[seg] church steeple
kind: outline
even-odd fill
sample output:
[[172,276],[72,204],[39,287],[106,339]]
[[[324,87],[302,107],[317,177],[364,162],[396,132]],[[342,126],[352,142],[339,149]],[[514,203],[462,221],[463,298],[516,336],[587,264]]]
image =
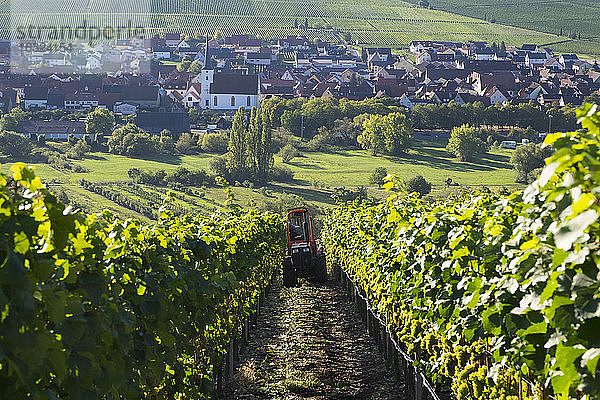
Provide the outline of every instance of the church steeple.
[[204,69],[208,69],[207,70],[211,69],[211,63],[209,45],[209,36],[207,33],[206,37],[205,50],[205,55],[204,53],[205,59],[205,64]]

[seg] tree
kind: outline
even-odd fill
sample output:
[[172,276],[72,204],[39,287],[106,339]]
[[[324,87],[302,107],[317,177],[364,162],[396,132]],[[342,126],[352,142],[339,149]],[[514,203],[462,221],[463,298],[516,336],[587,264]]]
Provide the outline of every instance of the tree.
[[2,131],[0,134],[0,152],[8,156],[17,157],[25,157],[31,154],[33,146],[29,140],[24,136],[11,131]]
[[600,92],[596,91],[597,92],[594,92],[585,98],[584,101],[586,103],[596,104],[600,105]]
[[132,123],[130,123],[122,127],[115,129],[108,141],[109,153],[131,156],[141,156],[153,154],[157,151],[155,144],[150,135]]
[[413,131],[412,126],[404,114],[396,112],[395,113],[391,113],[383,117],[385,142],[385,147],[388,154],[397,155],[405,152],[409,146]]
[[363,62],[366,62],[368,57],[367,54],[366,48],[364,47],[362,47],[361,50],[361,58]]
[[199,144],[204,152],[210,153],[214,153],[223,154],[227,152],[228,140],[227,136],[221,133],[215,132],[211,132],[204,134]]
[[90,145],[83,139],[81,139],[74,144],[67,152],[66,155],[70,158],[76,159],[80,159],[84,157],[86,153],[87,153],[92,150],[91,149]]
[[370,183],[376,185],[378,185],[378,187],[381,187],[384,182],[385,177],[388,175],[387,170],[385,167],[377,167],[371,175],[370,178]]
[[260,145],[258,149],[257,162],[257,181],[261,183],[266,183],[269,174],[274,162],[273,158],[272,129],[271,123],[267,113],[265,110],[260,110],[263,115],[262,120],[262,129],[260,141]]
[[218,43],[222,43],[223,41],[223,37],[222,33],[218,30],[216,30],[213,37]]
[[190,65],[187,70],[190,74],[196,75],[200,74],[200,73],[202,69],[202,65],[201,63],[197,61],[193,61]]
[[9,114],[4,114],[0,119],[0,130],[5,131],[12,131],[16,130],[19,122],[13,115]]
[[513,153],[510,160],[516,173],[515,177],[515,181],[521,183],[529,183],[537,178],[531,176],[531,172],[537,169],[545,166],[545,159],[550,156],[551,149],[547,148],[542,148],[541,144],[535,144],[520,145]]
[[471,161],[474,156],[487,152],[487,146],[480,138],[478,134],[478,129],[467,125],[461,125],[463,126],[453,128],[452,130],[451,137],[446,147],[446,150],[457,157],[461,161]]
[[175,149],[182,154],[190,154],[194,151],[195,147],[195,143],[192,136],[189,132],[183,132],[180,136],[175,145]]
[[372,115],[363,122],[363,132],[357,139],[362,148],[371,150],[374,155],[382,153],[397,155],[405,151],[409,146],[412,135],[412,126],[406,117],[400,113],[397,112],[386,115]]
[[255,177],[258,172],[259,156],[261,143],[262,129],[262,114],[258,112],[254,106],[251,110],[250,122],[246,136],[247,154],[247,161],[249,168]]
[[86,132],[91,135],[93,135],[97,142],[99,138],[110,135],[113,129],[115,123],[115,119],[114,114],[110,111],[106,109],[101,108],[97,108],[88,114],[86,118]]
[[294,158],[300,155],[299,151],[296,148],[296,147],[291,144],[288,144],[282,148],[279,153],[279,155],[282,159],[283,163],[288,163]]
[[247,132],[246,119],[246,111],[244,107],[240,107],[235,115],[230,134],[228,146],[228,165],[232,175],[239,175],[245,173],[246,168],[247,150],[246,136]]
[[16,131],[18,124],[24,120],[26,116],[25,112],[19,108],[14,108],[7,114],[3,115],[0,119],[0,130],[5,131]]
[[175,149],[175,142],[173,138],[173,134],[169,130],[165,130],[161,131],[160,135],[156,144],[156,147],[159,152],[167,154],[173,154]]
[[408,180],[405,184],[406,191],[409,193],[415,192],[419,194],[419,198],[431,192],[431,184],[427,181],[425,179],[422,175],[418,175]]
[[373,155],[377,155],[385,152],[384,129],[382,122],[381,124],[382,115],[370,115],[363,123],[363,130],[362,134],[358,136],[357,140],[363,149],[371,150]]

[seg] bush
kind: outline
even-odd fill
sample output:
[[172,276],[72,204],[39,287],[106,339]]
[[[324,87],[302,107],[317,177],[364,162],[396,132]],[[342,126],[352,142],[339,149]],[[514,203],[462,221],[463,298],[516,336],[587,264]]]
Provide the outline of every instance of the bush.
[[8,156],[17,157],[26,157],[32,152],[33,146],[29,140],[25,136],[9,131],[2,131],[0,134],[0,152]]
[[350,201],[363,200],[367,199],[368,195],[366,188],[362,187],[363,186],[353,189],[348,189],[345,187],[334,188],[334,192],[331,196],[334,200],[339,201],[346,202]]
[[275,182],[286,183],[290,182],[294,179],[294,174],[291,169],[286,166],[280,165],[274,165],[270,171],[270,180]]
[[167,184],[172,184],[172,183],[185,185],[188,186],[200,186],[211,183],[209,178],[205,171],[201,170],[190,170],[184,167],[179,167],[174,171],[166,175],[165,180]]
[[279,153],[279,154],[282,158],[283,163],[289,163],[293,158],[297,157],[301,154],[300,153],[292,144],[289,144],[284,147],[283,147]]
[[207,133],[203,135],[200,145],[203,151],[208,153],[212,153],[223,154],[227,151],[228,143],[228,139],[227,135],[220,133]]
[[382,167],[377,167],[370,177],[370,183],[374,185],[378,185],[378,187],[382,187],[381,186],[384,182],[385,177],[388,175],[387,170],[386,168]]
[[142,156],[156,153],[157,151],[155,143],[149,134],[130,122],[129,124],[114,130],[112,135],[108,141],[109,152],[116,154],[130,156]]
[[425,180],[424,176],[417,175],[406,182],[405,186],[407,193],[411,193],[415,192],[419,194],[419,198],[420,197],[424,196],[430,193],[431,189],[431,184]]
[[295,138],[291,132],[283,128],[277,128],[274,132],[272,139],[272,148],[274,153],[278,152],[284,147],[289,144],[294,142]]
[[91,149],[90,145],[83,139],[81,139],[75,143],[67,152],[67,156],[70,158],[75,159],[79,159],[83,158],[86,153],[92,150]]
[[72,172],[77,173],[85,173],[90,171],[83,166],[78,164],[74,164],[72,167]]
[[213,172],[216,176],[220,176],[228,180],[229,180],[229,172],[226,157],[223,156],[219,157],[215,157],[210,160],[208,164],[209,170]]
[[539,176],[533,173],[536,169],[541,168],[545,165],[545,160],[550,154],[550,150],[547,148],[543,148],[538,144],[519,145],[517,148],[512,154],[510,160],[516,172],[515,181],[521,183],[529,183],[534,181]]
[[175,145],[177,151],[182,154],[190,154],[195,153],[196,147],[191,134],[187,132],[182,133]]

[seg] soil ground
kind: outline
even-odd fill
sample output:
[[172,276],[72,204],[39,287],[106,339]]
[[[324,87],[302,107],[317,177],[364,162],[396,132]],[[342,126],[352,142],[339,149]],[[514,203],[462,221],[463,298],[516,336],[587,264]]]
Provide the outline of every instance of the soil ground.
[[363,323],[341,288],[337,283],[318,284],[305,282],[300,287],[284,288],[279,281],[274,286],[259,317],[256,329],[252,332],[248,345],[240,358],[235,379],[225,387],[224,399],[279,399],[283,400],[302,399],[359,399],[369,400],[402,399],[402,385],[394,381],[394,373],[385,367],[385,361],[374,340],[367,335]]

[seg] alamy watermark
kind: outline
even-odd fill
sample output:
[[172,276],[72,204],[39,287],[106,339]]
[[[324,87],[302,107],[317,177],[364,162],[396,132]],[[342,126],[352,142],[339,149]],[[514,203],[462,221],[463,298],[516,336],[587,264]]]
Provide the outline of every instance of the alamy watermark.
[[31,24],[27,25],[17,25],[14,29],[16,40],[34,40],[40,42],[53,42],[57,41],[64,42],[71,42],[75,41],[88,42],[109,41],[123,39],[143,39],[147,37],[147,29],[142,26],[137,26],[133,24],[131,20],[120,26],[107,26],[101,27],[84,20],[75,26],[63,25],[47,25],[49,26]]

